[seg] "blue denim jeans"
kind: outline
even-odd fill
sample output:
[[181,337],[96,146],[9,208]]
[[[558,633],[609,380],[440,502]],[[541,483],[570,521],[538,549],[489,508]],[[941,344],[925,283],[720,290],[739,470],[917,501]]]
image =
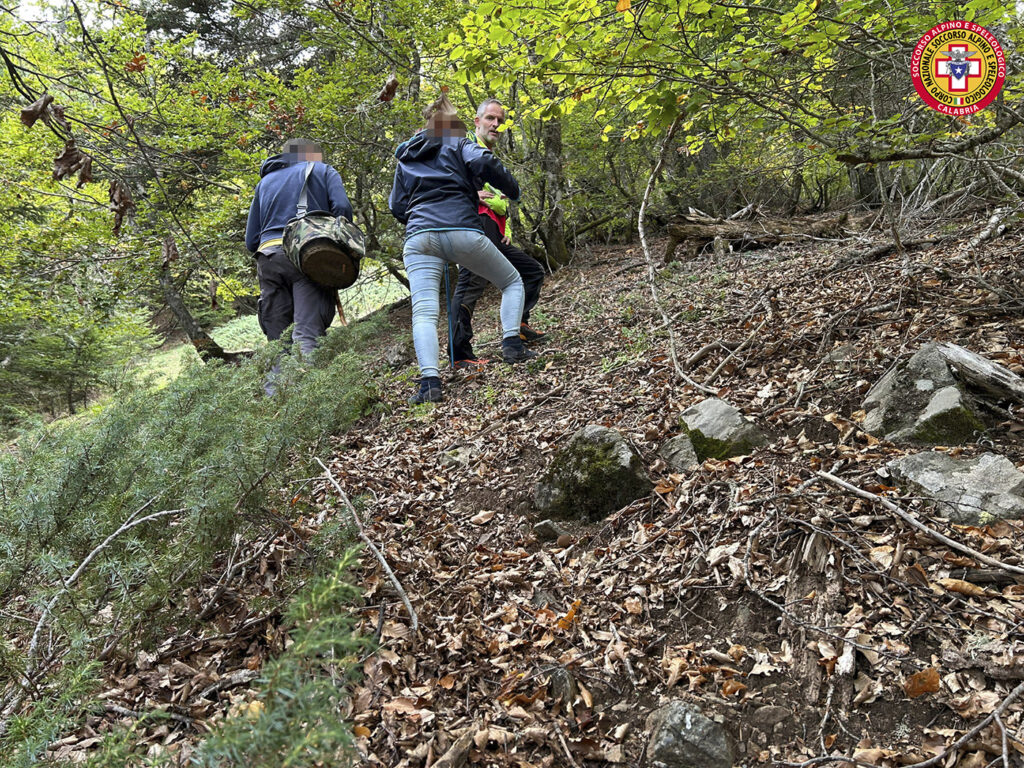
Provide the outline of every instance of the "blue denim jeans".
[[442,230],[418,233],[407,239],[404,245],[403,258],[410,284],[412,307],[413,340],[422,377],[437,377],[439,352],[437,325],[439,317],[439,296],[440,280],[447,263],[456,263],[469,269],[495,285],[502,292],[500,315],[504,338],[518,336],[524,301],[523,281],[518,272],[482,232],[467,230]]

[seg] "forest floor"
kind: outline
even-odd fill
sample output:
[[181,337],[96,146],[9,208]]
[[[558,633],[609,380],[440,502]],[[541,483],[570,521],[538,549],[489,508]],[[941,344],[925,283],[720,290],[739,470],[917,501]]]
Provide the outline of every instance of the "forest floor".
[[[968,581],[978,563],[911,527],[883,507],[819,478],[824,469],[855,486],[891,498],[934,529],[1006,563],[1021,565],[1024,524],[1007,521],[983,528],[952,525],[922,503],[889,487],[878,471],[909,449],[878,440],[859,429],[864,393],[898,360],[932,339],[955,342],[1024,373],[1024,284],[1018,235],[969,250],[966,233],[909,252],[910,275],[900,255],[859,259],[865,239],[794,244],[718,257],[703,255],[661,266],[656,279],[665,315],[653,303],[640,247],[593,248],[548,280],[532,324],[550,335],[537,362],[512,367],[493,362],[479,371],[446,373],[443,404],[412,407],[405,402],[413,387],[408,305],[394,307],[372,377],[382,406],[335,440],[329,473],[358,506],[367,537],[378,546],[416,612],[418,630],[378,559],[364,551],[355,578],[365,598],[357,609],[361,631],[380,640],[362,662],[346,716],[354,723],[362,764],[398,768],[433,765],[447,752],[461,764],[522,767],[644,765],[647,715],[672,698],[693,702],[731,733],[737,766],[794,764],[879,765],[1007,766],[1024,764],[1024,698],[1002,705],[1024,679],[1024,580],[1007,574],[986,583]],[[331,481],[319,477],[302,489],[304,516],[239,572],[235,598],[205,634],[169,639],[156,653],[110,666],[112,715],[165,705],[199,720],[238,711],[253,697],[247,686],[280,636],[276,616],[260,612],[310,535],[349,514]],[[532,492],[554,453],[588,423],[614,427],[638,451],[657,490],[599,522],[565,521],[566,536],[538,540]],[[679,430],[679,413],[708,395],[678,377],[669,354],[672,345],[687,377],[736,406],[770,435],[769,444],[742,458],[706,461],[694,472],[673,475],[657,452]],[[1011,414],[974,445],[939,450],[967,456],[991,449],[1024,464],[1023,422]],[[488,292],[477,311],[478,354],[497,356],[497,294]],[[196,731],[173,721],[145,733],[157,750],[187,751]],[[949,747],[988,717],[986,726],[951,751]],[[64,757],[82,748],[69,739]]]

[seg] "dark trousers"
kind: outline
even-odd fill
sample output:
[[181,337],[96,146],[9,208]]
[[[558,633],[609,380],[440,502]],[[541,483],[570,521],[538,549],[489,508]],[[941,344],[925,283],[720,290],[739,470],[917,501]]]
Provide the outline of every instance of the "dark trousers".
[[[456,289],[452,302],[455,318],[453,337],[453,348],[454,360],[476,359],[471,343],[473,337],[472,317],[475,306],[488,284],[485,279],[463,267],[459,271]],[[524,283],[525,298],[522,322],[528,322],[530,310],[538,303],[545,272],[538,261],[514,246],[503,243],[497,223],[487,215],[481,214],[479,218],[485,234],[519,273]]]
[[257,270],[260,288],[258,318],[261,328],[269,340],[278,340],[288,326],[293,325],[292,340],[297,343],[303,356],[312,353],[320,337],[324,336],[333,319],[335,308],[335,291],[325,288],[314,282],[293,265],[279,245],[256,254]]

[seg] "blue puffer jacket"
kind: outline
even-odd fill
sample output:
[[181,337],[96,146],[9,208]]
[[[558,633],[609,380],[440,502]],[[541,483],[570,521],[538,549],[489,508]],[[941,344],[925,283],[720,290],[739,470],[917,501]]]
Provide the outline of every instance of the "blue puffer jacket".
[[406,225],[406,238],[426,230],[463,229],[482,231],[477,211],[478,205],[477,191],[487,182],[515,201],[521,192],[515,179],[491,151],[482,148],[470,139],[430,137],[422,131],[396,149],[398,164],[388,205],[395,218]]
[[[261,178],[255,189],[247,221],[245,244],[249,251],[256,252],[260,244],[281,238],[286,224],[295,217],[306,170],[306,160],[286,160],[283,155],[276,155],[267,159],[261,166],[260,172]],[[308,211],[322,210],[352,220],[353,210],[347,196],[340,176],[334,168],[322,162],[315,162],[307,186]]]

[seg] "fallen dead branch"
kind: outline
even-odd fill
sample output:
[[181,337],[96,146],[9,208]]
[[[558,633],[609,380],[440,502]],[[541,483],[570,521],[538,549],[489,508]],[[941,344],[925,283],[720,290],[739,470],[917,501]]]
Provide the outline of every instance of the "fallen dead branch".
[[972,250],[984,243],[1001,236],[1007,229],[1006,220],[1010,212],[1008,208],[997,208],[989,219],[984,227],[968,242],[967,246],[968,250]]
[[[929,768],[943,763],[949,755],[956,752],[1008,709],[1011,704],[1024,693],[1024,682],[1017,686],[1005,697],[997,708],[973,728],[939,754],[927,760],[909,765],[904,768]],[[1004,755],[1006,754],[1004,746]]]
[[819,471],[818,476],[854,494],[882,505],[897,515],[910,525],[937,540],[992,567],[1002,569],[1015,574],[1024,575],[1024,568],[1004,563],[950,538],[922,523],[913,516],[891,501],[885,498],[857,487],[827,472]]
[[685,241],[692,241],[699,248],[718,239],[745,244],[751,247],[764,247],[787,242],[838,235],[848,220],[848,212],[833,218],[816,220],[784,219],[717,219],[694,213],[678,216],[671,221],[667,229],[669,237],[664,256],[666,262],[671,261],[679,244]]
[[369,538],[358,514],[344,490],[335,478],[328,467],[317,457],[316,462],[323,468],[327,478],[339,494],[358,529],[360,538],[376,557],[398,593],[406,609],[411,621],[412,633],[416,633],[418,629],[418,616],[413,608],[405,590],[381,552]]

